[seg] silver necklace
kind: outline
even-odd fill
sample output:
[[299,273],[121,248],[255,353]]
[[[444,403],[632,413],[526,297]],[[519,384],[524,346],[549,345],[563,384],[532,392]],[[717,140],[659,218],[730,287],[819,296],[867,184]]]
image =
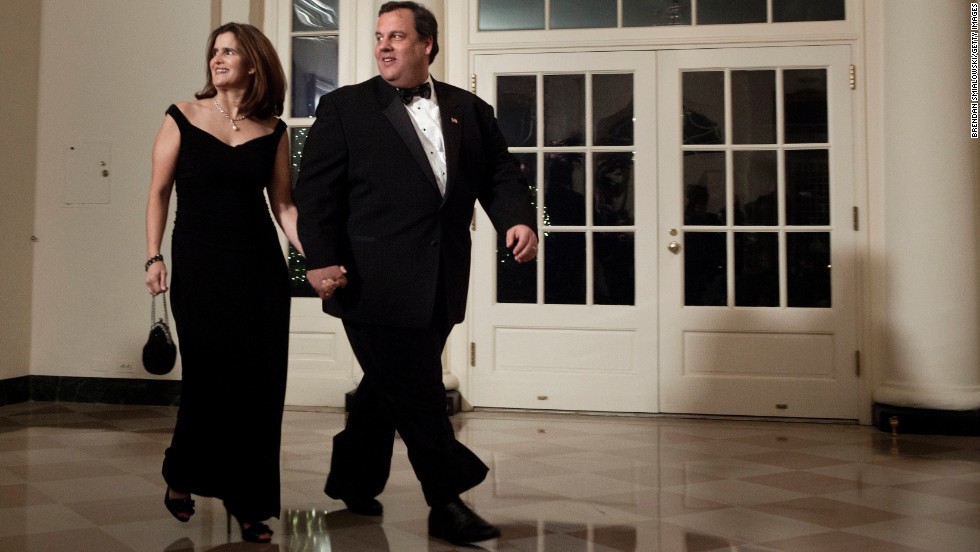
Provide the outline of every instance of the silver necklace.
[[234,131],[238,131],[239,127],[237,126],[236,122],[246,119],[248,115],[240,115],[236,118],[232,118],[222,107],[215,97],[213,100],[216,107],[219,111],[222,114],[228,119]]

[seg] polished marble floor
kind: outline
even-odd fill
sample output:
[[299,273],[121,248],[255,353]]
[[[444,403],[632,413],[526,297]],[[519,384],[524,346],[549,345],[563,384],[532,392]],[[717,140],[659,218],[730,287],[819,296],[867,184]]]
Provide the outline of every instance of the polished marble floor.
[[[502,528],[502,537],[466,549],[521,552],[726,551],[980,551],[980,437],[890,435],[864,426],[694,419],[479,412],[454,416],[459,437],[492,467],[487,482],[463,496],[478,512]],[[272,545],[242,544],[236,526],[229,537],[221,502],[199,497],[197,514],[188,524],[177,523],[162,506],[164,485],[158,469],[174,423],[175,408],[32,402],[0,407],[0,551],[147,552],[263,550],[324,552],[445,551],[457,548],[426,536],[426,509],[403,446],[397,442],[392,477],[382,496],[386,514],[380,519],[355,516],[321,493],[333,435],[343,426],[342,412],[287,410],[283,428],[282,517],[271,525],[277,531]]]

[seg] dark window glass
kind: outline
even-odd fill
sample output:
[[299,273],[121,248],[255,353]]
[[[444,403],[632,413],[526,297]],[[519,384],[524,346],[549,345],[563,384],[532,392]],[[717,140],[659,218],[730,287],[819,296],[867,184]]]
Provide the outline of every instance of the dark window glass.
[[580,232],[559,232],[549,231],[544,234],[544,250],[545,304],[585,304],[586,295],[585,248],[585,234]]
[[562,75],[544,75],[544,118],[545,146],[579,146],[584,144],[585,126],[585,77],[581,74],[566,74]]
[[778,239],[776,233],[739,232],[735,234],[735,306],[752,307],[779,307],[779,280]]
[[825,69],[784,70],[785,143],[824,143],[828,141],[827,73]]
[[617,26],[617,0],[550,0],[550,28],[555,29],[586,28],[605,28]]
[[530,30],[537,29],[544,29],[545,0],[479,0],[479,7],[478,26],[480,31]]
[[290,129],[290,161],[291,181],[294,186],[297,180],[299,172],[302,157],[302,153],[309,130],[309,127],[294,127]]
[[748,71],[732,71],[731,76],[732,85],[733,143],[740,144],[773,144],[776,140],[776,115],[775,70],[750,70]]
[[787,233],[788,307],[815,308],[831,308],[831,269],[830,234],[825,232],[817,233]]
[[684,284],[685,306],[727,306],[727,257],[726,234],[722,232],[685,232],[683,252],[684,256]]
[[334,31],[338,30],[338,0],[293,0],[293,32],[305,32]]
[[773,0],[773,22],[811,21],[845,20],[845,0]]
[[632,145],[634,137],[633,117],[633,74],[597,74],[593,76],[593,145]]
[[761,23],[767,22],[767,0],[697,0],[697,24],[705,25],[710,24],[728,24]]
[[787,225],[830,225],[830,215],[829,154],[828,150],[787,150],[785,155],[786,201]]
[[720,71],[702,71],[698,72],[684,72],[682,76],[683,98],[683,140],[685,145],[714,144],[722,144],[724,140],[725,116],[724,73]]
[[621,226],[634,224],[634,206],[633,153],[594,153],[593,163],[594,167],[593,224],[597,226]]
[[497,102],[498,124],[507,142],[510,147],[532,147],[536,145],[537,139],[536,96],[536,78],[532,76],[499,76],[497,80]]
[[311,117],[315,115],[316,107],[320,97],[336,88],[338,80],[338,41],[336,36],[307,36],[292,38],[292,56],[291,109],[293,117]]
[[544,224],[551,226],[582,226],[586,224],[585,195],[584,155],[580,153],[545,153],[544,180]]
[[684,225],[725,225],[726,199],[726,169],[725,154],[721,152],[709,152],[687,151],[684,155]]
[[776,225],[778,221],[777,172],[777,156],[775,151],[735,151],[733,157],[733,167],[735,198],[735,224],[748,226],[763,225]]
[[594,260],[594,303],[602,305],[633,305],[635,300],[634,249],[634,233],[595,232],[593,236]]
[[[514,261],[511,251],[506,248],[506,234],[498,234],[497,253],[497,303],[535,303],[537,290],[537,260],[527,263],[518,263]],[[536,198],[536,154],[528,153],[515,155],[529,184],[532,198]]]
[[[316,297],[317,295],[306,279],[306,264],[305,259],[291,243],[288,248],[288,268],[291,281],[292,297]],[[303,149],[309,129],[308,127],[295,127],[290,129],[290,167],[292,183],[294,186],[298,176]]]
[[654,26],[679,25],[691,25],[691,0],[623,0],[623,27]]

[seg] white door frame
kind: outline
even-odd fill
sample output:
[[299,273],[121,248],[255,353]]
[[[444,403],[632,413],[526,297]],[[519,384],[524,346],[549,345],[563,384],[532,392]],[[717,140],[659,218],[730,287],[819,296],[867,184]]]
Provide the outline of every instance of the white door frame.
[[[496,234],[485,214],[478,209],[474,239],[473,283],[470,296],[470,327],[473,342],[477,344],[468,397],[475,406],[633,412],[657,412],[656,250],[653,238],[657,224],[656,193],[655,70],[654,52],[580,52],[576,53],[479,55],[474,62],[481,97],[495,104],[497,74],[535,75],[541,100],[542,75],[624,73],[633,75],[634,145],[616,148],[589,145],[572,149],[583,154],[585,176],[591,182],[592,154],[623,151],[634,154],[635,225],[623,228],[625,232],[635,232],[634,261],[635,305],[594,305],[589,292],[585,304],[544,304],[544,266],[537,262],[537,304],[496,304]],[[543,106],[538,101],[538,147],[511,149],[516,153],[540,155],[537,165],[538,206],[544,205],[544,154],[557,148],[543,146]],[[587,238],[585,270],[593,272],[593,249]],[[540,230],[542,255],[548,257],[547,226]],[[591,212],[591,195],[586,191],[586,212]],[[586,237],[593,227],[590,223],[585,225]]]
[[[680,254],[661,256],[661,405],[663,412],[784,417],[859,419],[861,387],[857,377],[858,325],[857,233],[853,225],[854,196],[852,94],[849,84],[850,47],[846,46],[815,46],[805,47],[694,50],[663,52],[660,59],[660,114],[661,248],[674,241],[680,245]],[[727,155],[729,197],[731,192],[731,157],[733,150],[752,148],[782,152],[798,148],[828,149],[830,169],[830,223],[825,230],[831,235],[832,301],[831,308],[788,308],[783,297],[781,307],[735,307],[733,301],[732,236],[743,230],[769,232],[783,240],[787,234],[811,228],[780,225],[755,228],[730,225],[716,227],[727,235],[728,307],[684,306],[683,273],[685,239],[681,130],[681,75],[684,70],[726,71],[730,69],[826,68],[829,135],[828,145],[778,144],[753,146],[732,145],[729,137],[722,146],[691,146],[686,149],[711,149]],[[728,97],[726,121],[731,121],[733,111]],[[785,282],[785,265],[779,278]]]

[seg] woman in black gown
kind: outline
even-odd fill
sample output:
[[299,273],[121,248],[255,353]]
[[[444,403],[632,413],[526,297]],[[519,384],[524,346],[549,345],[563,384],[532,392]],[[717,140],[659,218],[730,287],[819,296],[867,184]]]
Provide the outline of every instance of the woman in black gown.
[[229,23],[213,31],[208,41],[208,81],[196,100],[169,106],[153,147],[153,167],[146,216],[147,249],[146,284],[152,295],[167,291],[167,267],[160,252],[171,194],[176,185],[177,207],[172,236],[171,299],[182,363],[182,395],[172,442],[164,458],[163,475],[168,486],[164,504],[179,521],[188,521],[194,512],[193,494],[221,498],[229,513],[238,519],[244,541],[269,542],[273,532],[263,521],[280,515],[279,451],[286,378],[290,291],[286,262],[269,210],[288,239],[296,246],[296,210],[291,198],[286,125],[280,120],[285,94],[285,75],[272,45],[257,28],[244,24]]

